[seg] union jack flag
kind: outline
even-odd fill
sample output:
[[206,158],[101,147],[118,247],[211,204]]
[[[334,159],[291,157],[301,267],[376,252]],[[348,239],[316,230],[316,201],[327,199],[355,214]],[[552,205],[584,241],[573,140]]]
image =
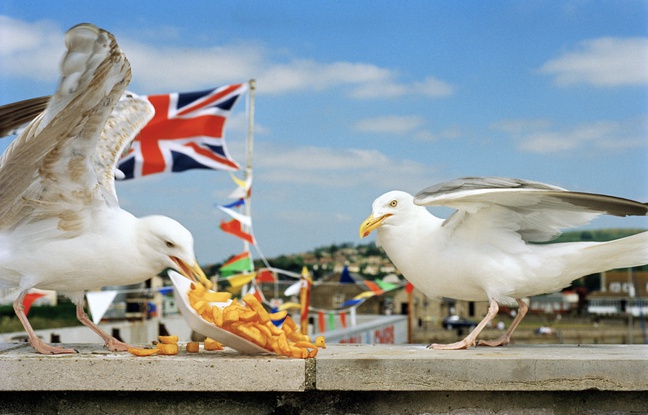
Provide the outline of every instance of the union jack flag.
[[182,93],[174,93],[163,95],[150,95],[146,97],[155,108],[155,116],[141,131],[129,150],[120,161],[118,167],[124,174],[124,179],[130,179],[156,173],[184,171],[190,169],[238,170],[239,166],[229,155],[226,148],[223,131],[228,116],[241,95],[247,90],[247,84],[235,84],[208,90]]

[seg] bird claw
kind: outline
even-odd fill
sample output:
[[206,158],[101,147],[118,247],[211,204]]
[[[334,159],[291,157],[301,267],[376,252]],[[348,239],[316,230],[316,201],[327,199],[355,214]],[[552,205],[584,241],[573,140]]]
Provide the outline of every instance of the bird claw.
[[499,338],[501,339],[491,340],[480,340],[477,342],[477,346],[482,346],[495,347],[504,346],[508,344],[510,340]]
[[466,349],[471,346],[476,346],[474,339],[472,341],[464,339],[464,340],[457,342],[449,344],[431,344],[427,346],[428,349],[441,350],[457,350]]
[[127,351],[127,350],[130,346],[129,345],[118,340],[114,338],[110,338],[105,344],[105,348],[106,346],[110,351],[114,352]]
[[39,353],[47,355],[60,354],[75,354],[79,352],[74,349],[63,348],[62,346],[52,346],[45,343],[41,341],[35,342],[37,341],[30,341],[31,346]]

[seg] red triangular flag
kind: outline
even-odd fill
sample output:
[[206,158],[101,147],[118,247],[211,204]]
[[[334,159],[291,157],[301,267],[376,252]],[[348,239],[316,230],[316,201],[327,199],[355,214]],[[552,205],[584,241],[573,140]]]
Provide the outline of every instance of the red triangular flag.
[[377,295],[379,295],[383,294],[383,290],[374,282],[373,281],[365,280],[364,282],[367,287]]
[[322,311],[318,311],[318,324],[319,330],[321,333],[325,332],[325,325],[324,314]]
[[345,312],[341,312],[340,315],[340,319],[342,327],[345,328],[347,327],[346,318],[346,314]]
[[242,231],[241,224],[238,220],[234,219],[228,222],[221,222],[220,226],[221,230],[225,232],[233,235],[245,240],[253,245],[257,245],[256,244],[254,237],[250,234]]
[[258,271],[256,279],[257,283],[272,283],[276,281],[274,274],[270,270],[266,269],[261,269],[263,270]]
[[259,302],[263,303],[265,300],[261,291],[262,290],[255,289],[255,290],[253,294],[257,299]]
[[408,294],[411,294],[415,287],[409,282],[407,282],[405,289]]
[[45,296],[47,294],[41,293],[27,293],[23,299],[23,303],[25,315],[28,315],[30,309],[33,303],[38,299]]
[[261,291],[256,285],[253,285],[248,293],[253,295],[259,302],[264,303],[265,301],[265,299],[262,292]]

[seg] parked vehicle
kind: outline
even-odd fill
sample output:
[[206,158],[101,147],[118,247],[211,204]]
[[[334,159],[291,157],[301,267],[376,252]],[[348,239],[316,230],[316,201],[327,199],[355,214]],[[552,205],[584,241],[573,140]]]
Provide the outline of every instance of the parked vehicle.
[[457,315],[452,315],[445,318],[442,323],[443,327],[449,330],[463,328],[468,328],[472,330],[477,324],[477,322],[467,319],[461,317]]

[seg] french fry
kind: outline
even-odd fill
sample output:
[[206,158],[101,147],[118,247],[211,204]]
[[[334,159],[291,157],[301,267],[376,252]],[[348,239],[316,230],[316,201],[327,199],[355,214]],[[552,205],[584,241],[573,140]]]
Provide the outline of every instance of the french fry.
[[190,285],[191,291],[195,291],[197,293],[203,293],[207,290],[206,289],[204,285],[192,282]]
[[287,311],[285,310],[282,311],[280,311],[270,314],[270,319],[273,320],[281,320],[287,317]]
[[288,315],[284,321],[283,325],[291,328],[293,332],[298,330],[298,328],[296,324],[293,319],[289,316]]
[[277,341],[274,341],[270,342],[270,348],[274,353],[278,355],[282,355],[283,353],[279,347],[279,345]]
[[142,357],[146,356],[150,356],[159,352],[159,349],[155,348],[145,349],[130,347],[126,350],[130,353],[136,356]]
[[227,307],[223,310],[222,317],[223,315],[223,327],[227,327],[225,326],[231,325],[236,322],[238,322],[239,317],[238,312],[235,308],[231,308]]
[[214,323],[213,316],[213,312],[212,310],[213,306],[209,306],[205,308],[204,308],[202,313],[200,315],[201,317],[211,323]]
[[304,341],[299,341],[294,343],[295,346],[301,348],[316,349],[317,347],[312,343]]
[[239,320],[245,322],[251,322],[257,319],[258,315],[256,311],[248,309],[244,309],[246,310],[239,311]]
[[158,343],[156,346],[159,351],[160,356],[161,355],[177,355],[179,350],[178,345],[176,344],[172,344]]
[[287,334],[288,339],[294,342],[309,342],[311,341],[309,336],[301,333],[297,331],[294,331]]
[[294,328],[290,325],[285,323],[288,321],[288,317],[284,322],[282,326],[282,329],[287,336],[292,335],[290,334],[294,333]]
[[278,335],[278,341],[277,339],[278,346],[282,354],[289,356],[291,356],[292,352],[287,340],[286,336],[283,332],[279,337]]
[[177,344],[179,339],[177,335],[173,335],[171,336],[158,336],[159,341],[164,344]]
[[291,353],[292,351],[292,356],[296,358],[302,358],[304,359],[308,357],[308,351],[305,349],[300,348],[294,345],[290,345]]
[[219,292],[207,291],[202,294],[202,299],[209,302],[226,302],[231,299],[232,295],[231,293],[225,292]]
[[266,339],[256,327],[253,327],[246,324],[241,324],[233,326],[233,330],[239,334],[243,337],[257,344],[262,347],[264,347],[267,341]]
[[268,313],[263,306],[253,294],[248,294],[243,297],[243,301],[259,314],[260,322],[265,323],[270,321],[270,317]]
[[268,339],[271,339],[272,337],[272,333],[268,327],[267,326],[260,323],[255,323],[254,326],[255,327],[261,332],[262,332],[264,336]]
[[219,342],[210,338],[206,338],[204,341],[204,349],[208,351],[223,350],[223,345]]
[[283,333],[285,332],[282,330],[273,323],[271,322],[267,322],[265,325],[270,331],[273,336],[278,336]]
[[321,348],[326,349],[326,345],[324,336],[316,336],[314,344],[319,348]]
[[201,300],[199,301],[197,301],[193,306],[194,310],[200,315],[204,312],[205,308],[209,307],[209,303],[207,301]]
[[199,351],[199,343],[197,342],[188,342],[186,345],[186,351],[190,353],[198,353]]
[[211,310],[212,312],[212,320],[215,325],[219,327],[223,327],[223,314],[221,308],[217,306],[213,306]]

